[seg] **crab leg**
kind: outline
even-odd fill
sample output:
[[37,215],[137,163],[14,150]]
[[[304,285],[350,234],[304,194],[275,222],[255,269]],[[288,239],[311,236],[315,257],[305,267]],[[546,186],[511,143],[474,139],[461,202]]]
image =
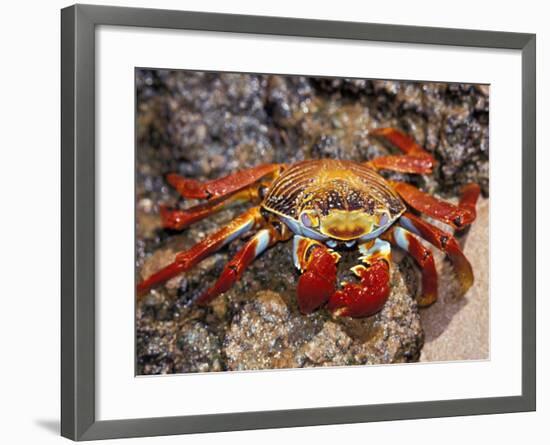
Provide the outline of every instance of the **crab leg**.
[[359,259],[363,263],[355,266],[350,270],[360,279],[360,283],[343,283],[343,288],[331,295],[327,307],[338,316],[364,317],[372,315],[378,312],[382,309],[390,294],[390,288],[389,283],[390,277],[391,245],[386,241],[377,238],[375,241],[360,245],[359,250],[362,255]]
[[367,163],[367,165],[375,169],[382,169],[395,171],[404,173],[423,174],[427,174],[431,173],[435,163],[434,158],[422,147],[415,142],[413,138],[394,128],[380,128],[369,131],[369,134],[389,145],[398,149],[404,154],[402,155],[394,155],[378,157]]
[[407,230],[398,226],[394,226],[381,236],[392,244],[397,246],[409,253],[420,267],[422,274],[422,294],[418,299],[419,306],[427,306],[433,303],[437,300],[438,291],[437,286],[438,279],[432,252],[428,249],[419,241],[417,237]]
[[405,173],[422,174],[431,174],[434,165],[434,161],[432,157],[428,155],[392,155],[388,156],[380,156],[364,164],[377,170],[382,169]]
[[271,246],[282,239],[281,233],[272,226],[268,227],[257,232],[237,253],[225,267],[215,284],[202,294],[196,301],[198,305],[205,305],[220,294],[230,289],[236,281],[240,279],[246,268],[262,253]]
[[305,314],[309,314],[327,302],[329,298],[335,291],[337,270],[336,266],[340,258],[338,254],[319,242],[299,235],[295,235],[293,243],[293,256],[295,265],[302,273],[298,281],[297,288],[297,300],[300,311]]
[[399,220],[399,224],[427,241],[447,254],[451,260],[461,286],[462,294],[465,294],[475,281],[471,264],[463,253],[457,240],[449,233],[445,232],[411,213],[407,211]]
[[422,213],[448,224],[457,229],[461,229],[470,224],[474,221],[476,216],[475,207],[475,202],[479,193],[479,186],[476,184],[470,184],[465,187],[466,191],[465,200],[458,206],[452,204],[438,199],[421,191],[412,185],[402,182],[398,182],[392,181],[391,184],[397,192],[404,200],[408,204],[413,208]]
[[205,218],[210,215],[234,204],[250,201],[257,202],[260,197],[260,191],[261,187],[265,187],[267,183],[263,183],[249,187],[225,197],[216,198],[189,208],[184,210],[169,208],[163,205],[160,206],[160,214],[164,228],[176,230],[180,230],[192,224]]
[[475,183],[470,183],[463,186],[460,193],[459,207],[466,209],[472,214],[476,217],[476,206],[480,193],[480,186]]
[[397,129],[389,127],[385,128],[381,128],[370,130],[369,135],[373,136],[390,145],[398,149],[405,154],[408,155],[427,156],[433,159],[431,155],[421,146],[415,142],[413,138]]
[[260,180],[267,177],[277,177],[285,166],[282,164],[263,164],[252,168],[240,171],[234,174],[217,179],[203,182],[183,177],[173,173],[166,176],[167,182],[171,185],[185,198],[208,199],[214,199],[229,195],[246,187],[251,185]]
[[261,215],[259,207],[254,207],[231,221],[225,227],[209,236],[186,251],[181,252],[177,254],[173,262],[139,283],[137,286],[138,295],[142,295],[151,288],[160,284],[183,272],[188,270],[197,264],[211,254],[215,252],[233,240],[251,230],[261,225],[264,221]]

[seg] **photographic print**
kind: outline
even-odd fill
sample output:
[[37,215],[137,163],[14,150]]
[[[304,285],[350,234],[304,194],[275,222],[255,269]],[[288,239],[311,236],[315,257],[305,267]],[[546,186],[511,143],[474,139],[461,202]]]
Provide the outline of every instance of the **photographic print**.
[[135,72],[136,102],[135,195],[136,237],[136,375],[145,375],[367,365],[489,359],[489,85],[474,84],[363,79],[137,68]]

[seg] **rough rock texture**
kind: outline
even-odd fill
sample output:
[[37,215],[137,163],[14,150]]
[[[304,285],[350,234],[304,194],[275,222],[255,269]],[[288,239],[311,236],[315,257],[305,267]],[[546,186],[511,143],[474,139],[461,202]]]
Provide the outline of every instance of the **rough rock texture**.
[[[438,158],[439,164],[434,176],[385,175],[407,179],[429,192],[451,199],[461,184],[471,181],[479,182],[487,194],[488,187],[488,87],[470,85],[249,75],[157,70],[138,70],[136,80],[137,92],[137,162],[136,166],[137,250],[136,266],[140,277],[147,276],[172,260],[176,252],[189,247],[240,213],[246,205],[225,210],[177,234],[162,230],[158,216],[158,204],[163,203],[184,208],[198,202],[180,199],[164,180],[165,173],[176,172],[197,179],[214,178],[264,162],[294,162],[302,159],[328,157],[363,161],[388,152],[387,148],[368,137],[368,129],[382,126],[395,126],[412,135]],[[240,369],[418,361],[423,341],[419,315],[413,297],[418,290],[417,272],[407,259],[394,269],[392,298],[382,313],[365,320],[332,319],[323,309],[305,318],[297,311],[295,300],[296,273],[292,263],[289,243],[277,245],[258,258],[235,286],[203,310],[190,304],[220,273],[224,264],[243,243],[237,241],[204,261],[199,266],[153,291],[136,305],[137,361],[139,374],[197,372]],[[348,257],[348,264],[340,266],[341,274],[345,272],[354,259]]]
[[423,335],[415,303],[411,298],[400,274],[395,272],[392,282],[392,293],[382,312],[376,316],[365,319],[332,319],[323,311],[318,311],[311,315],[305,316],[290,308],[279,294],[271,291],[261,291],[256,294],[253,300],[242,307],[233,318],[224,340],[224,351],[227,361],[227,369],[234,370],[263,369],[391,363],[404,362],[418,359],[423,339]]

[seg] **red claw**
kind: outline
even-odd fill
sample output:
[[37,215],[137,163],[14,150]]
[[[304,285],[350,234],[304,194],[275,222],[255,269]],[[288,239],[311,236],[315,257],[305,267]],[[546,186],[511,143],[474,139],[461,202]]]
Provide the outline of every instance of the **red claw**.
[[364,317],[372,315],[380,311],[383,307],[389,296],[390,291],[389,282],[389,267],[387,261],[381,260],[368,267],[358,266],[354,269],[356,273],[360,278],[360,283],[347,283],[342,289],[335,292],[330,298],[328,304],[328,309],[341,316],[360,317]]
[[315,247],[308,260],[307,270],[300,276],[297,287],[297,300],[299,308],[302,313],[307,314],[312,312],[327,302],[330,296],[334,293],[335,289],[336,275],[337,271],[335,258],[329,252],[325,247],[320,245]]

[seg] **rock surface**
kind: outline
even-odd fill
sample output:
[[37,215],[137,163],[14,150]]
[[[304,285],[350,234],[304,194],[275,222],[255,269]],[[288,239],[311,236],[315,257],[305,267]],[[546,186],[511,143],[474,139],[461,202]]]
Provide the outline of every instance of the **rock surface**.
[[[385,175],[407,179],[429,192],[436,192],[444,197],[453,197],[461,184],[474,180],[488,190],[488,89],[482,86],[446,84],[228,74],[157,70],[137,70],[137,171],[136,175],[137,259],[138,276],[145,277],[171,261],[176,252],[189,247],[243,211],[244,205],[222,211],[180,233],[162,230],[157,207],[161,203],[184,208],[198,202],[191,200],[182,201],[163,179],[167,172],[177,172],[195,179],[217,178],[243,168],[267,162],[294,162],[302,159],[328,157],[363,161],[388,152],[387,148],[368,138],[368,129],[382,126],[396,126],[412,135],[439,159],[438,168],[433,176]],[[335,319],[323,309],[309,316],[302,316],[296,308],[295,288],[298,275],[292,263],[289,243],[274,246],[254,262],[236,285],[205,308],[198,308],[191,303],[220,273],[225,263],[243,243],[238,240],[225,249],[203,261],[200,265],[151,292],[136,305],[136,322],[138,374],[199,372],[241,369],[347,365],[415,361],[419,359],[424,337],[419,314],[413,298],[418,289],[417,273],[406,259],[394,268],[392,296],[382,312],[366,320]],[[339,266],[342,275],[353,262],[350,257],[346,266]]]
[[463,248],[466,255],[471,261],[475,276],[475,282],[471,289],[463,296],[457,298],[453,288],[454,284],[453,277],[449,272],[450,264],[439,259],[438,263],[441,278],[439,289],[441,297],[434,305],[427,309],[421,310],[422,327],[425,333],[425,344],[423,348],[420,361],[480,360],[489,359],[489,234],[487,229],[489,222],[489,201],[484,199],[478,203],[476,223],[462,239]]
[[416,305],[410,297],[401,275],[396,272],[392,281],[392,293],[382,313],[367,319],[332,319],[321,310],[306,316],[289,307],[277,292],[261,291],[234,316],[225,337],[224,348],[228,370],[239,370],[373,364],[405,362],[418,359],[423,340],[423,335]]

